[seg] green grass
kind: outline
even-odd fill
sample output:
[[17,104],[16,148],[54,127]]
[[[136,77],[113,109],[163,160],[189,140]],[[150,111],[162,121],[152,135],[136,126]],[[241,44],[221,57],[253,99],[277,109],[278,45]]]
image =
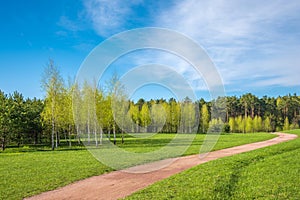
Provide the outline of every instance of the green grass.
[[[183,155],[198,154],[206,136],[207,135],[192,135],[196,137],[193,141],[190,134],[182,134],[176,135],[177,139],[170,142],[174,137],[174,134],[157,134],[153,136],[148,138],[137,138],[127,137],[124,145],[118,145],[127,151],[126,153],[119,149],[111,149],[111,147],[106,146],[102,148],[95,149],[95,148],[90,149],[94,156],[104,163],[106,163],[111,166],[115,169],[122,169],[137,165],[151,162],[168,158],[178,157]],[[267,139],[274,137],[274,135],[268,134],[257,133],[255,134],[229,134],[221,135],[220,139],[217,144],[213,149],[214,150],[220,149]]]
[[[78,180],[93,176],[102,174],[111,171],[112,169],[100,163],[86,150],[80,146],[69,148],[64,147],[54,151],[49,151],[49,147],[41,147],[35,148],[26,146],[23,148],[9,148],[4,152],[0,152],[0,199],[20,199],[63,186]],[[119,145],[129,151],[142,152],[152,151],[159,148],[167,144],[174,136],[173,134],[157,134],[151,138],[145,139],[135,139],[127,137],[124,145]],[[261,133],[255,134],[237,134],[221,135],[219,140],[214,149],[218,149],[230,147],[252,142],[266,140],[274,137],[273,135]],[[199,153],[199,148],[203,141],[205,135],[197,135],[196,139],[188,150],[185,155],[195,154]]]
[[[223,158],[200,165],[161,181],[145,189],[134,194],[126,199],[300,199],[300,137],[295,140],[287,142],[245,153]],[[300,135],[300,129],[287,132]]]
[[96,161],[92,156],[92,155],[85,150],[81,151],[54,151],[22,153],[1,153],[0,158],[0,172],[1,176],[0,183],[0,199],[18,199],[45,191],[52,190],[63,185],[95,175],[101,174],[111,170],[110,169]]
[[[139,153],[150,152],[158,149],[166,145],[173,139],[175,134],[157,134],[152,137],[148,138],[135,138],[128,136],[125,139],[125,145],[120,144],[119,146],[127,151]],[[275,135],[263,133],[252,133],[248,134],[222,134],[219,138],[217,143],[212,150],[218,150],[231,147],[245,144],[255,142],[267,140],[276,137]],[[206,135],[202,134],[197,134],[194,140],[191,145],[183,155],[190,155],[199,153],[199,147],[202,145]],[[182,146],[186,145],[183,140],[179,145]],[[120,143],[120,138],[117,139],[118,143]]]

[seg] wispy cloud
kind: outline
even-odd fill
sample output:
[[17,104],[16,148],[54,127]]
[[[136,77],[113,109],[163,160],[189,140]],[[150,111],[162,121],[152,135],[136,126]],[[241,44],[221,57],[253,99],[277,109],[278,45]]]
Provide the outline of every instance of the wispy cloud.
[[84,6],[86,10],[87,17],[91,20],[93,27],[98,34],[102,36],[106,37],[124,30],[126,29],[126,25],[129,23],[132,12],[132,6],[137,5],[143,1],[137,0],[130,1],[126,0],[84,0]]
[[[186,83],[196,91],[202,90],[204,91],[208,90],[205,82],[203,77],[196,71],[192,65],[183,59],[183,58],[169,52],[164,51],[160,50],[151,50],[143,50],[135,51],[122,57],[118,62],[114,63],[114,66],[125,66],[129,63],[131,64],[130,67],[134,67],[141,66],[149,64],[167,66],[183,78],[184,78]],[[156,79],[163,79],[167,77],[168,71],[162,69],[156,68],[156,72],[151,72],[151,75],[155,75]],[[184,85],[179,82],[175,83],[174,81],[174,87],[184,90],[186,85]],[[147,77],[150,73],[145,72],[140,74],[140,77]],[[153,70],[152,68],[148,70]]]
[[[66,16],[62,15],[64,16],[61,16],[59,21],[58,24],[60,26],[69,31],[76,32],[84,29],[82,27],[78,22],[79,20],[77,22],[73,20],[71,20]],[[56,33],[61,34],[64,32],[60,31]]]
[[[157,17],[157,26],[162,26],[177,30],[186,34],[197,40],[207,51],[210,56],[216,64],[223,77],[225,84],[230,85],[239,84],[252,85],[257,87],[261,86],[280,85],[300,85],[300,82],[296,80],[295,73],[300,73],[299,58],[300,52],[299,48],[300,44],[299,38],[300,34],[300,2],[296,1],[280,1],[282,0],[264,2],[253,0],[255,1],[205,1],[187,0],[185,1],[179,1],[172,7]],[[256,77],[266,77],[267,81],[258,80],[256,83]]]
[[[151,13],[151,17],[145,19],[142,24],[147,25],[173,29],[185,34],[194,39],[205,49],[216,65],[222,77],[226,87],[232,90],[245,90],[249,88],[275,86],[300,86],[297,75],[300,74],[300,14],[300,1],[268,0],[263,2],[256,0],[213,0],[207,1],[189,0],[160,3],[160,8]],[[84,5],[86,14],[97,34],[103,37],[109,36],[129,28],[140,27],[137,23],[137,16],[141,17],[135,6],[148,3],[140,0],[133,1],[121,0],[110,1],[106,0],[85,0]],[[172,55],[144,52],[130,60],[134,66],[151,63],[157,63],[171,66],[179,73],[183,74],[192,85],[199,90],[205,90],[207,87],[190,65],[180,58],[176,58]],[[63,19],[65,26],[72,29],[72,24],[68,24],[68,20]],[[182,45],[174,43],[174,45]]]

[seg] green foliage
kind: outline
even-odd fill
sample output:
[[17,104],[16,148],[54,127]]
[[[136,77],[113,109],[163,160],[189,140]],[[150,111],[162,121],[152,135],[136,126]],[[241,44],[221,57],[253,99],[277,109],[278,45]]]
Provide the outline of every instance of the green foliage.
[[102,134],[108,134],[109,139],[112,131],[115,139],[117,134],[127,132],[141,132],[188,133],[206,133],[210,128],[212,132],[224,131],[217,121],[222,115],[223,122],[229,125],[232,132],[246,133],[264,131],[286,130],[298,128],[300,123],[300,97],[295,94],[276,97],[267,97],[259,98],[249,93],[239,97],[219,97],[209,102],[202,99],[194,102],[189,98],[178,100],[172,98],[168,101],[161,99],[146,101],[142,98],[136,103],[127,99],[126,90],[115,73],[102,89],[97,88],[95,83],[91,84],[89,79],[82,85],[70,81],[67,87],[65,83],[53,61],[50,60],[43,76],[42,83],[45,94],[45,100],[24,100],[22,95],[16,92],[11,95],[1,94],[0,101],[0,137],[3,150],[7,145],[39,143],[51,141],[52,148],[59,147],[61,139],[68,139],[70,147],[74,138],[80,143],[85,135],[91,143],[97,145],[102,143]]
[[255,132],[259,132],[263,130],[262,127],[262,118],[259,116],[255,116],[255,118],[253,120],[253,131]]
[[271,125],[271,121],[269,117],[267,117],[264,122],[264,128],[266,132],[270,132],[272,129]]
[[239,116],[238,118],[237,116],[236,123],[238,126],[238,132],[243,133],[245,133],[245,121],[242,116]]
[[259,116],[255,116],[253,120],[250,116],[248,117],[246,117],[246,119],[241,116],[235,118],[234,117],[230,117],[229,120],[228,124],[229,124],[231,132],[248,133],[259,132],[263,131],[267,132],[271,132],[272,131],[272,127],[270,118],[268,117],[263,121],[261,117]]
[[2,149],[3,151],[9,143],[13,143],[19,146],[24,143],[32,142],[36,144],[41,138],[42,127],[40,114],[43,109],[43,102],[39,100],[35,99],[31,100],[31,99],[24,100],[23,96],[19,93],[15,92],[11,95],[8,96],[1,91],[0,92],[0,137]]
[[230,129],[231,131],[230,126],[228,123],[226,123],[223,125],[223,128],[222,132],[226,133],[230,133]]
[[284,124],[283,130],[287,131],[285,130],[290,130],[290,124],[288,119],[286,116],[284,123]]
[[217,119],[212,119],[209,123],[209,127],[208,132],[211,133],[219,133],[223,131],[224,129],[224,123],[221,119],[221,118]]
[[196,112],[195,105],[190,101],[186,101],[182,103],[181,108],[182,112],[181,113],[181,121],[180,121],[182,128],[181,132],[185,133],[189,133],[196,132],[195,127],[196,124],[198,120],[196,118]]
[[209,123],[210,119],[208,108],[206,104],[204,104],[201,109],[201,122],[200,122],[202,125],[202,133],[206,133],[209,127]]
[[[153,102],[151,106],[151,125],[154,129],[153,130],[154,132],[161,131],[161,130],[163,127],[166,122],[166,113],[170,113],[165,109],[169,109],[167,103],[166,106],[162,106],[161,104],[157,104]],[[160,130],[158,130],[159,128]]]
[[233,132],[239,132],[237,130],[238,124],[237,126],[236,119],[234,117],[230,117],[229,120],[228,124],[230,128],[230,130],[233,134]]
[[0,92],[0,130],[1,142],[2,150],[5,150],[7,142],[10,139],[11,135],[10,133],[9,135],[10,129],[9,131],[10,127],[10,109],[9,100],[5,94],[1,91]]
[[140,118],[140,114],[138,105],[135,105],[132,101],[129,106],[129,112],[128,110],[129,116],[132,120],[131,125],[132,125],[131,129],[132,130],[127,132],[139,132]]
[[[61,124],[63,117],[62,118],[63,110],[63,105],[62,101],[63,97],[62,96],[64,88],[64,83],[59,71],[52,60],[49,60],[49,62],[44,72],[44,76],[42,80],[42,86],[45,92],[46,92],[45,105],[42,115],[43,121],[52,127],[51,136],[51,141],[52,149],[53,149],[58,146],[57,130]],[[56,133],[56,140],[54,139],[55,135]],[[55,145],[54,147],[54,143],[55,141]]]
[[246,119],[244,119],[246,124],[245,127],[245,132],[247,133],[254,132],[253,129],[253,121],[251,117],[246,117]]
[[148,128],[148,126],[149,126],[151,122],[151,118],[149,108],[147,103],[144,103],[140,112],[140,115],[141,125],[143,128],[142,132],[147,132]]

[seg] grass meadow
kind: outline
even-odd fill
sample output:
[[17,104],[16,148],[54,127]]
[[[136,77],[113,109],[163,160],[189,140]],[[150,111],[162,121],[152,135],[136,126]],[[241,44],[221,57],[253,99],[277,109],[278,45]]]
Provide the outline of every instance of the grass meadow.
[[[200,165],[152,185],[145,189],[134,194],[126,199],[223,199],[283,199],[300,199],[300,183],[299,179],[300,175],[300,138],[287,142],[264,148],[228,157],[223,158]],[[286,132],[300,135],[300,130],[293,130]]]
[[[31,147],[25,146],[22,148],[9,148],[5,151],[0,153],[0,172],[1,176],[0,183],[0,199],[20,199],[64,186],[75,181],[96,175],[98,175],[112,171],[110,167],[104,165],[97,161],[84,147],[80,146],[70,148],[66,147],[61,147],[54,151],[50,151],[50,147]],[[205,185],[211,185],[211,180],[206,176],[202,177],[199,173],[205,171],[201,169],[193,168],[182,175],[176,176],[163,182],[156,184],[152,187],[137,194],[131,197],[136,199],[147,198],[145,199],[170,197],[173,195],[180,197],[187,196],[195,197],[193,191],[189,191],[189,187],[195,187],[192,185],[202,183]],[[160,148],[168,143],[174,136],[174,134],[157,134],[152,137],[147,139],[139,138],[125,137],[125,143],[121,147],[129,151],[142,152],[148,152]],[[221,135],[214,149],[215,150],[270,139],[276,136],[264,133],[256,133],[254,134],[227,134]],[[242,166],[234,168],[237,164],[233,161],[230,165],[224,164],[224,159],[213,164],[209,163],[205,165],[212,172],[218,172],[221,168],[224,173],[218,175],[219,190],[221,195],[222,184],[226,185],[227,175],[227,171],[231,168],[238,170]],[[205,135],[198,134],[190,147],[186,152],[185,155],[197,154],[204,139]],[[165,193],[164,188],[168,185],[175,188],[169,189]],[[172,179],[177,180],[173,183],[177,186],[170,185]],[[240,161],[240,165],[244,165],[244,161]],[[120,144],[120,138],[118,138],[118,144]],[[191,192],[190,195],[185,192]],[[160,187],[164,189],[156,189]],[[182,182],[181,178],[185,179]],[[232,173],[236,171],[229,171]],[[245,171],[238,171],[241,173]]]

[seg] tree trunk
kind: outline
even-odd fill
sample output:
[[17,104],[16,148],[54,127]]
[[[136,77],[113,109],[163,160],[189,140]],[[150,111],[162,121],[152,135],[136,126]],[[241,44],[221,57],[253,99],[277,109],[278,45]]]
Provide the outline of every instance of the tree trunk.
[[17,142],[18,140],[17,145],[19,149],[21,142],[21,135],[18,130],[17,138]]
[[97,127],[95,123],[94,133],[95,139],[95,143],[96,147],[98,147],[98,143],[97,132]]
[[121,134],[122,132],[122,144],[124,144],[124,131],[123,130],[124,124],[122,120]]
[[101,127],[100,129],[100,145],[102,145],[103,137],[103,131]]
[[111,129],[109,127],[108,134],[108,138],[110,142],[110,139]]
[[53,151],[55,147],[54,146],[54,141],[55,127],[55,112],[54,114],[55,106],[55,99],[53,95],[52,100],[52,106],[51,104],[52,112],[52,132],[51,139],[52,145],[52,149]]
[[252,105],[251,110],[251,116],[253,120],[254,118],[254,111],[255,109]]
[[226,121],[228,124],[229,120],[229,113],[227,109],[226,114]]
[[139,122],[137,122],[136,125],[136,133],[139,133],[140,131]]
[[[6,140],[4,136],[2,139],[2,151],[6,150],[5,149],[5,146]],[[5,133],[4,132],[4,134],[5,134]]]
[[76,129],[77,135],[78,143],[80,146],[80,136],[79,129],[79,125],[76,125]]
[[113,125],[113,129],[114,141],[113,142],[115,146],[116,144],[116,130],[115,125]]
[[54,150],[55,146],[54,145],[54,141],[55,127],[55,123],[53,119],[52,121],[52,129],[51,140],[52,146],[52,150]]
[[55,138],[56,136],[55,145],[56,149],[58,146],[58,132],[57,130],[56,134]]
[[248,108],[246,101],[244,105],[245,107],[244,113],[245,112],[244,114],[245,116],[245,120],[247,117],[247,106]]
[[64,138],[66,142],[67,140],[67,131],[65,129],[64,134]]
[[34,136],[34,144],[35,146],[38,142],[38,136],[37,131],[33,130]]
[[90,128],[89,121],[87,125],[88,139],[88,145],[90,145]]
[[71,140],[71,125],[69,125],[68,133],[69,137],[69,147],[73,146],[72,145]]

